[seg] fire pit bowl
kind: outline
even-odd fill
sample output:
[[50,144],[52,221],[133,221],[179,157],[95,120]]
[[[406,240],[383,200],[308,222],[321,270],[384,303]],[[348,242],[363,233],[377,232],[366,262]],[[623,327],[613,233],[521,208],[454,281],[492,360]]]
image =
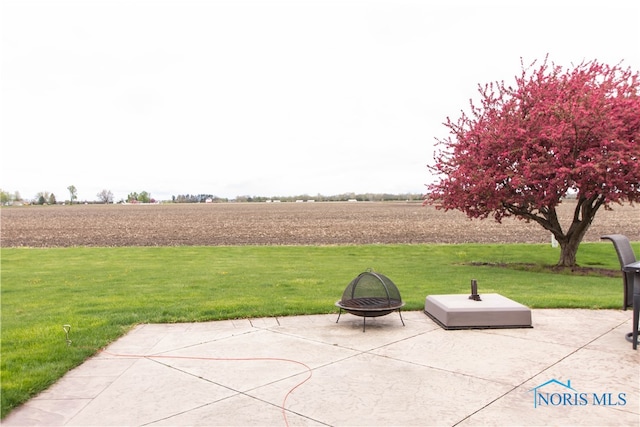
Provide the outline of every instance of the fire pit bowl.
[[334,304],[341,309],[336,323],[338,322],[343,310],[348,312],[354,315],[363,317],[363,332],[365,331],[366,325],[366,317],[377,317],[386,315],[397,310],[403,325],[404,323],[400,310],[405,304],[402,300],[397,286],[387,277],[381,274],[371,271],[367,271],[360,274],[354,279],[350,283],[344,291],[341,300]]

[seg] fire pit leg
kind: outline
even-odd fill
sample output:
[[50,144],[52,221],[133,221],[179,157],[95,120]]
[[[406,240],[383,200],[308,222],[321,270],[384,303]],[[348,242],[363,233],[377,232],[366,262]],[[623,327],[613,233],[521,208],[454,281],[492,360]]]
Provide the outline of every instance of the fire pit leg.
[[404,327],[405,325],[405,324],[401,314],[401,310],[399,308],[398,311],[401,321],[403,325]]
[[363,332],[365,332],[366,324],[366,316],[363,316]]
[[342,308],[340,308],[339,313],[339,315],[336,321],[337,324],[339,320],[342,312]]

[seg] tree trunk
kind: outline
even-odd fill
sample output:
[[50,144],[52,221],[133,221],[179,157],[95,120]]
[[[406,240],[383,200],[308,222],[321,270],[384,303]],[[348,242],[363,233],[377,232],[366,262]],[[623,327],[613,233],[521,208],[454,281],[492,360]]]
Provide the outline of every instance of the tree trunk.
[[562,241],[558,241],[561,249],[560,257],[557,265],[565,267],[572,267],[576,266],[576,256],[581,239],[572,238]]
[[550,228],[561,248],[560,258],[557,265],[564,267],[574,267],[577,265],[576,260],[576,255],[580,244],[583,238],[590,226],[597,211],[604,204],[605,198],[595,195],[588,199],[584,197],[579,197],[574,213],[572,222],[566,234],[563,234],[559,223],[555,214],[555,209],[552,209],[554,227]]
[[555,206],[544,206],[537,208],[539,214],[534,213],[531,205],[516,205],[503,202],[503,207],[512,214],[528,220],[533,220],[552,233],[559,244],[561,248],[561,254],[557,266],[566,267],[576,267],[576,256],[579,245],[590,226],[595,215],[600,207],[605,204],[605,197],[599,194],[595,194],[590,197],[578,196],[576,206],[571,224],[567,232],[563,232],[563,229],[556,212]]

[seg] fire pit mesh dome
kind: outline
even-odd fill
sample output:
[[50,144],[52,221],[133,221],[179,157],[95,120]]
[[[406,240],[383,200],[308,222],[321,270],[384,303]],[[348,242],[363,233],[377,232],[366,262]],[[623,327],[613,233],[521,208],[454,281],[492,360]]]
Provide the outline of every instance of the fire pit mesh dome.
[[387,277],[382,274],[371,271],[367,271],[360,274],[354,279],[349,284],[343,292],[342,299],[334,304],[341,309],[337,322],[343,310],[355,315],[365,317],[376,317],[386,315],[398,309],[403,325],[405,324],[400,313],[400,308],[404,306],[400,293],[396,285]]
[[387,277],[378,273],[369,271],[362,273],[352,280],[343,293],[341,302],[345,307],[374,306],[378,308],[387,308],[396,309],[398,305],[402,303],[400,293],[396,285]]

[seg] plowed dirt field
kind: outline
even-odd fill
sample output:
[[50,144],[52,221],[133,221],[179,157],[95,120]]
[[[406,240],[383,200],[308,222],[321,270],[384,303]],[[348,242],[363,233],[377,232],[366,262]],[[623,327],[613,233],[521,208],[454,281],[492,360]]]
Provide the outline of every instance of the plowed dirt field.
[[[439,211],[430,206],[423,206],[419,203],[375,202],[341,202],[306,203],[241,203],[207,204],[27,206],[21,207],[3,207],[1,211],[1,247],[135,246],[222,245],[309,245],[455,243],[550,243],[550,234],[536,224],[508,218],[501,225],[492,220],[469,220],[463,213]],[[632,241],[640,241],[640,207],[617,206],[611,211],[600,210],[583,241],[599,241],[600,235],[612,233],[626,234]],[[569,223],[575,204],[569,200],[561,205],[560,213],[564,225]]]

